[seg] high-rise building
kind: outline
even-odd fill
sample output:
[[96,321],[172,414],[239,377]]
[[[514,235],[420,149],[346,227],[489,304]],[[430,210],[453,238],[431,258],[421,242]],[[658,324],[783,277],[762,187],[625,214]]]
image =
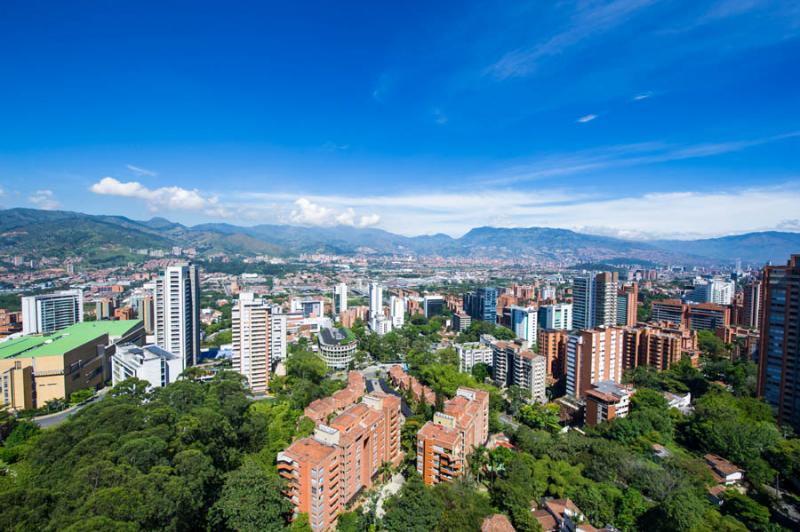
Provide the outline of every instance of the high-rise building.
[[760,329],[761,300],[762,282],[756,279],[747,284],[744,289],[742,325],[749,328],[756,329]]
[[383,316],[383,286],[376,282],[369,283],[369,320],[371,324],[379,316]]
[[553,378],[558,379],[566,374],[567,341],[568,333],[563,330],[544,329],[539,332],[538,341],[539,354],[546,358],[546,369],[547,375]]
[[638,286],[636,282],[621,287],[617,297],[617,315],[616,324],[622,326],[635,326],[638,320]]
[[623,369],[629,369],[641,366],[647,366],[659,370],[666,370],[685,357],[691,360],[693,364],[699,362],[699,352],[697,342],[697,332],[684,327],[674,325],[670,322],[640,324],[634,327],[624,328],[623,345]]
[[253,293],[241,292],[232,309],[232,369],[245,377],[251,390],[256,393],[262,394],[268,391],[271,364],[270,357],[270,345],[269,336],[271,327],[270,320],[270,306],[266,301],[259,298],[255,298]]
[[46,334],[51,333],[83,321],[83,292],[79,289],[75,289],[46,294],[21,297],[23,335],[35,334]]
[[522,339],[527,349],[531,349],[537,342],[538,317],[537,310],[532,307],[522,307],[514,305],[510,307],[510,322],[511,328],[514,332],[517,338]]
[[455,397],[445,402],[443,412],[436,412],[432,421],[427,422],[417,434],[417,470],[427,486],[449,481],[461,475],[465,469],[468,458],[475,447],[485,444],[489,435],[489,392],[463,387],[457,390]]
[[480,342],[468,342],[470,343],[456,344],[455,346],[459,359],[460,371],[466,373],[471,372],[473,366],[478,363],[483,363],[492,367],[493,359],[493,351],[492,347]]
[[287,359],[287,325],[287,316],[281,312],[281,307],[276,305],[271,308],[269,316],[270,322],[269,342],[270,344],[270,363],[273,364],[280,360]]
[[593,383],[608,380],[615,382],[620,382],[623,362],[623,340],[624,330],[616,327],[607,327],[598,329],[584,330],[569,336],[567,348],[567,371],[566,394],[579,399],[583,397]]
[[423,310],[426,318],[430,318],[437,315],[441,315],[444,311],[445,307],[445,301],[443,297],[439,295],[425,295],[423,301]]
[[551,330],[571,330],[573,327],[573,304],[567,303],[557,303],[559,304],[544,305],[539,308],[539,313],[538,320],[540,328]]
[[334,290],[333,305],[334,303],[333,313],[336,315],[347,310],[348,308],[348,289],[346,283],[340,283],[334,286]]
[[116,307],[116,300],[112,297],[104,297],[98,299],[95,303],[95,315],[97,320],[107,320],[112,318]]
[[614,326],[617,321],[618,272],[603,272],[593,276],[575,277],[573,284],[573,327],[577,329],[589,329],[599,326]]
[[547,360],[544,356],[538,355],[524,348],[518,344],[500,341],[496,341],[492,344],[493,354],[493,377],[496,385],[503,388],[515,385],[527,391],[531,400],[542,402],[546,401],[546,390]]
[[652,321],[667,321],[695,330],[704,330],[713,331],[720,327],[726,327],[730,325],[730,307],[711,303],[699,303],[695,304],[683,303],[678,299],[657,300],[652,303]]
[[390,317],[393,329],[398,329],[403,327],[404,323],[406,309],[405,298],[393,295],[390,298]]
[[196,364],[200,354],[200,307],[199,272],[197,266],[188,263],[168,267],[156,282],[155,300],[156,342],[158,346],[182,358],[184,368]]
[[796,431],[800,431],[800,253],[791,256],[786,266],[765,266],[762,279],[761,334],[759,353],[759,381],[758,392],[775,411],[779,422],[791,425]]
[[497,322],[497,306],[498,292],[496,288],[492,287],[482,287],[471,293],[464,294],[463,301],[464,310],[475,320],[485,321],[494,324]]
[[369,489],[384,462],[397,466],[402,462],[400,398],[391,395],[376,392],[363,397],[362,402],[349,407],[328,424],[318,424],[312,436],[297,440],[277,456],[278,473],[288,482],[287,493],[293,504],[295,517],[301,513],[308,514],[311,529],[316,532],[334,529],[339,514],[363,491]]

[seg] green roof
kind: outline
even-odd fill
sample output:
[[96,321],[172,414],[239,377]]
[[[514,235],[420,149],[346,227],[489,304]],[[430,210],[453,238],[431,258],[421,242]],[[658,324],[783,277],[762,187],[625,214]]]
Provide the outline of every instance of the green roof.
[[121,320],[119,321],[99,321],[78,323],[66,328],[47,335],[32,335],[19,338],[0,343],[0,359],[15,358],[26,358],[46,356],[61,356],[70,351],[94,340],[106,334],[112,339],[121,337],[133,330],[141,324],[141,320]]

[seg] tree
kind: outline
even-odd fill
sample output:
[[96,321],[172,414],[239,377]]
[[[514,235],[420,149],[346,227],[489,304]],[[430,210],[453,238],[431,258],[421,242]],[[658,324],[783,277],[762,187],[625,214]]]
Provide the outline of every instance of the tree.
[[389,498],[384,505],[386,511],[383,521],[384,528],[390,532],[428,532],[436,528],[444,511],[443,502],[437,497],[432,496],[431,490],[425,486],[418,475],[413,474],[396,495]]
[[723,497],[722,513],[734,517],[745,525],[750,530],[763,530],[768,526],[770,519],[770,513],[768,508],[758,503],[749,497],[740,493],[735,490],[731,489],[724,492]]
[[490,376],[489,367],[486,363],[479,362],[474,364],[471,370],[472,375],[478,383],[482,383]]
[[698,346],[702,353],[711,358],[718,358],[729,355],[729,351],[725,343],[711,331],[700,330],[702,331],[698,331]]
[[462,479],[458,479],[454,482],[438,484],[433,491],[433,496],[441,501],[444,509],[436,527],[439,532],[446,532],[464,530],[479,530],[482,522],[485,517],[492,514],[493,510],[489,498],[485,494],[477,492],[472,485]]
[[651,388],[641,388],[643,389],[638,389],[631,399],[631,411],[646,409],[647,408],[653,408],[666,411],[670,405],[661,393]]
[[519,412],[520,420],[526,425],[535,429],[543,429],[553,433],[558,432],[561,428],[559,407],[554,404],[543,405],[535,404],[529,404],[522,407]]
[[213,508],[223,519],[225,524],[231,529],[242,532],[271,531],[277,532],[283,530],[291,511],[291,503],[282,493],[284,487],[277,474],[270,474],[254,461],[246,461],[242,467],[227,474],[225,479],[220,497]]
[[304,513],[300,513],[291,523],[289,527],[289,532],[312,532],[309,519],[308,514]]

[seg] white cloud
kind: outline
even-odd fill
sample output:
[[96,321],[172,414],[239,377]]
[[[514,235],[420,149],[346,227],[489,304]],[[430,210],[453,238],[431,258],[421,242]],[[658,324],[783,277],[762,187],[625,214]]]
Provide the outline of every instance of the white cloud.
[[140,167],[135,166],[130,164],[125,165],[131,172],[140,177],[154,177],[158,175],[156,172]]
[[196,189],[190,190],[175,186],[162,187],[153,189],[148,188],[136,181],[122,182],[112,177],[105,177],[89,188],[95,194],[134,198],[144,200],[151,212],[157,212],[161,210],[172,210],[203,211],[210,215],[221,216],[227,216],[227,211],[220,205],[217,197],[204,195]]
[[363,215],[358,216],[353,208],[349,207],[341,211],[315,203],[304,197],[294,200],[294,207],[290,213],[289,218],[292,223],[304,225],[325,226],[343,225],[362,228],[377,225],[380,221],[380,216],[376,214]]
[[639,101],[651,98],[653,95],[653,93],[648,91],[643,93],[636,94],[633,98],[634,101]]
[[587,114],[577,119],[576,122],[581,123],[586,123],[594,120],[599,116],[595,114]]
[[60,204],[55,197],[53,191],[44,189],[46,190],[38,190],[28,197],[29,201],[37,207],[44,210],[54,210],[59,208]]
[[438,125],[444,125],[448,122],[448,118],[443,111],[439,108],[434,108],[433,112],[434,120]]

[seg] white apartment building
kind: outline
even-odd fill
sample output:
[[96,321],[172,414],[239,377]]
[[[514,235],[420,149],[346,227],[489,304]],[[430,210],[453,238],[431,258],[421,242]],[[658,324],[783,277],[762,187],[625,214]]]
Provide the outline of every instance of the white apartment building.
[[539,324],[542,329],[549,330],[571,330],[573,327],[573,321],[572,317],[573,307],[571,303],[561,303],[557,304],[540,306],[539,313]]
[[404,298],[392,295],[390,298],[390,317],[394,330],[403,327],[404,323],[406,308],[406,302]]
[[185,368],[196,363],[200,353],[200,316],[199,271],[195,265],[187,263],[168,267],[163,274],[156,282],[155,307],[156,320],[156,345],[180,357]]
[[522,339],[526,349],[530,349],[536,344],[537,340],[538,317],[536,309],[532,307],[523,307],[512,305],[510,309],[511,328],[514,332],[517,338]]
[[271,327],[270,318],[270,305],[264,300],[257,298],[251,293],[241,293],[232,310],[232,369],[245,377],[251,390],[256,393],[266,393],[268,389],[270,366],[270,348],[269,335]]
[[492,346],[479,342],[469,342],[471,343],[456,344],[455,348],[459,357],[460,364],[459,365],[461,372],[469,373],[474,365],[478,363],[483,363],[492,366],[493,362],[493,350]]

